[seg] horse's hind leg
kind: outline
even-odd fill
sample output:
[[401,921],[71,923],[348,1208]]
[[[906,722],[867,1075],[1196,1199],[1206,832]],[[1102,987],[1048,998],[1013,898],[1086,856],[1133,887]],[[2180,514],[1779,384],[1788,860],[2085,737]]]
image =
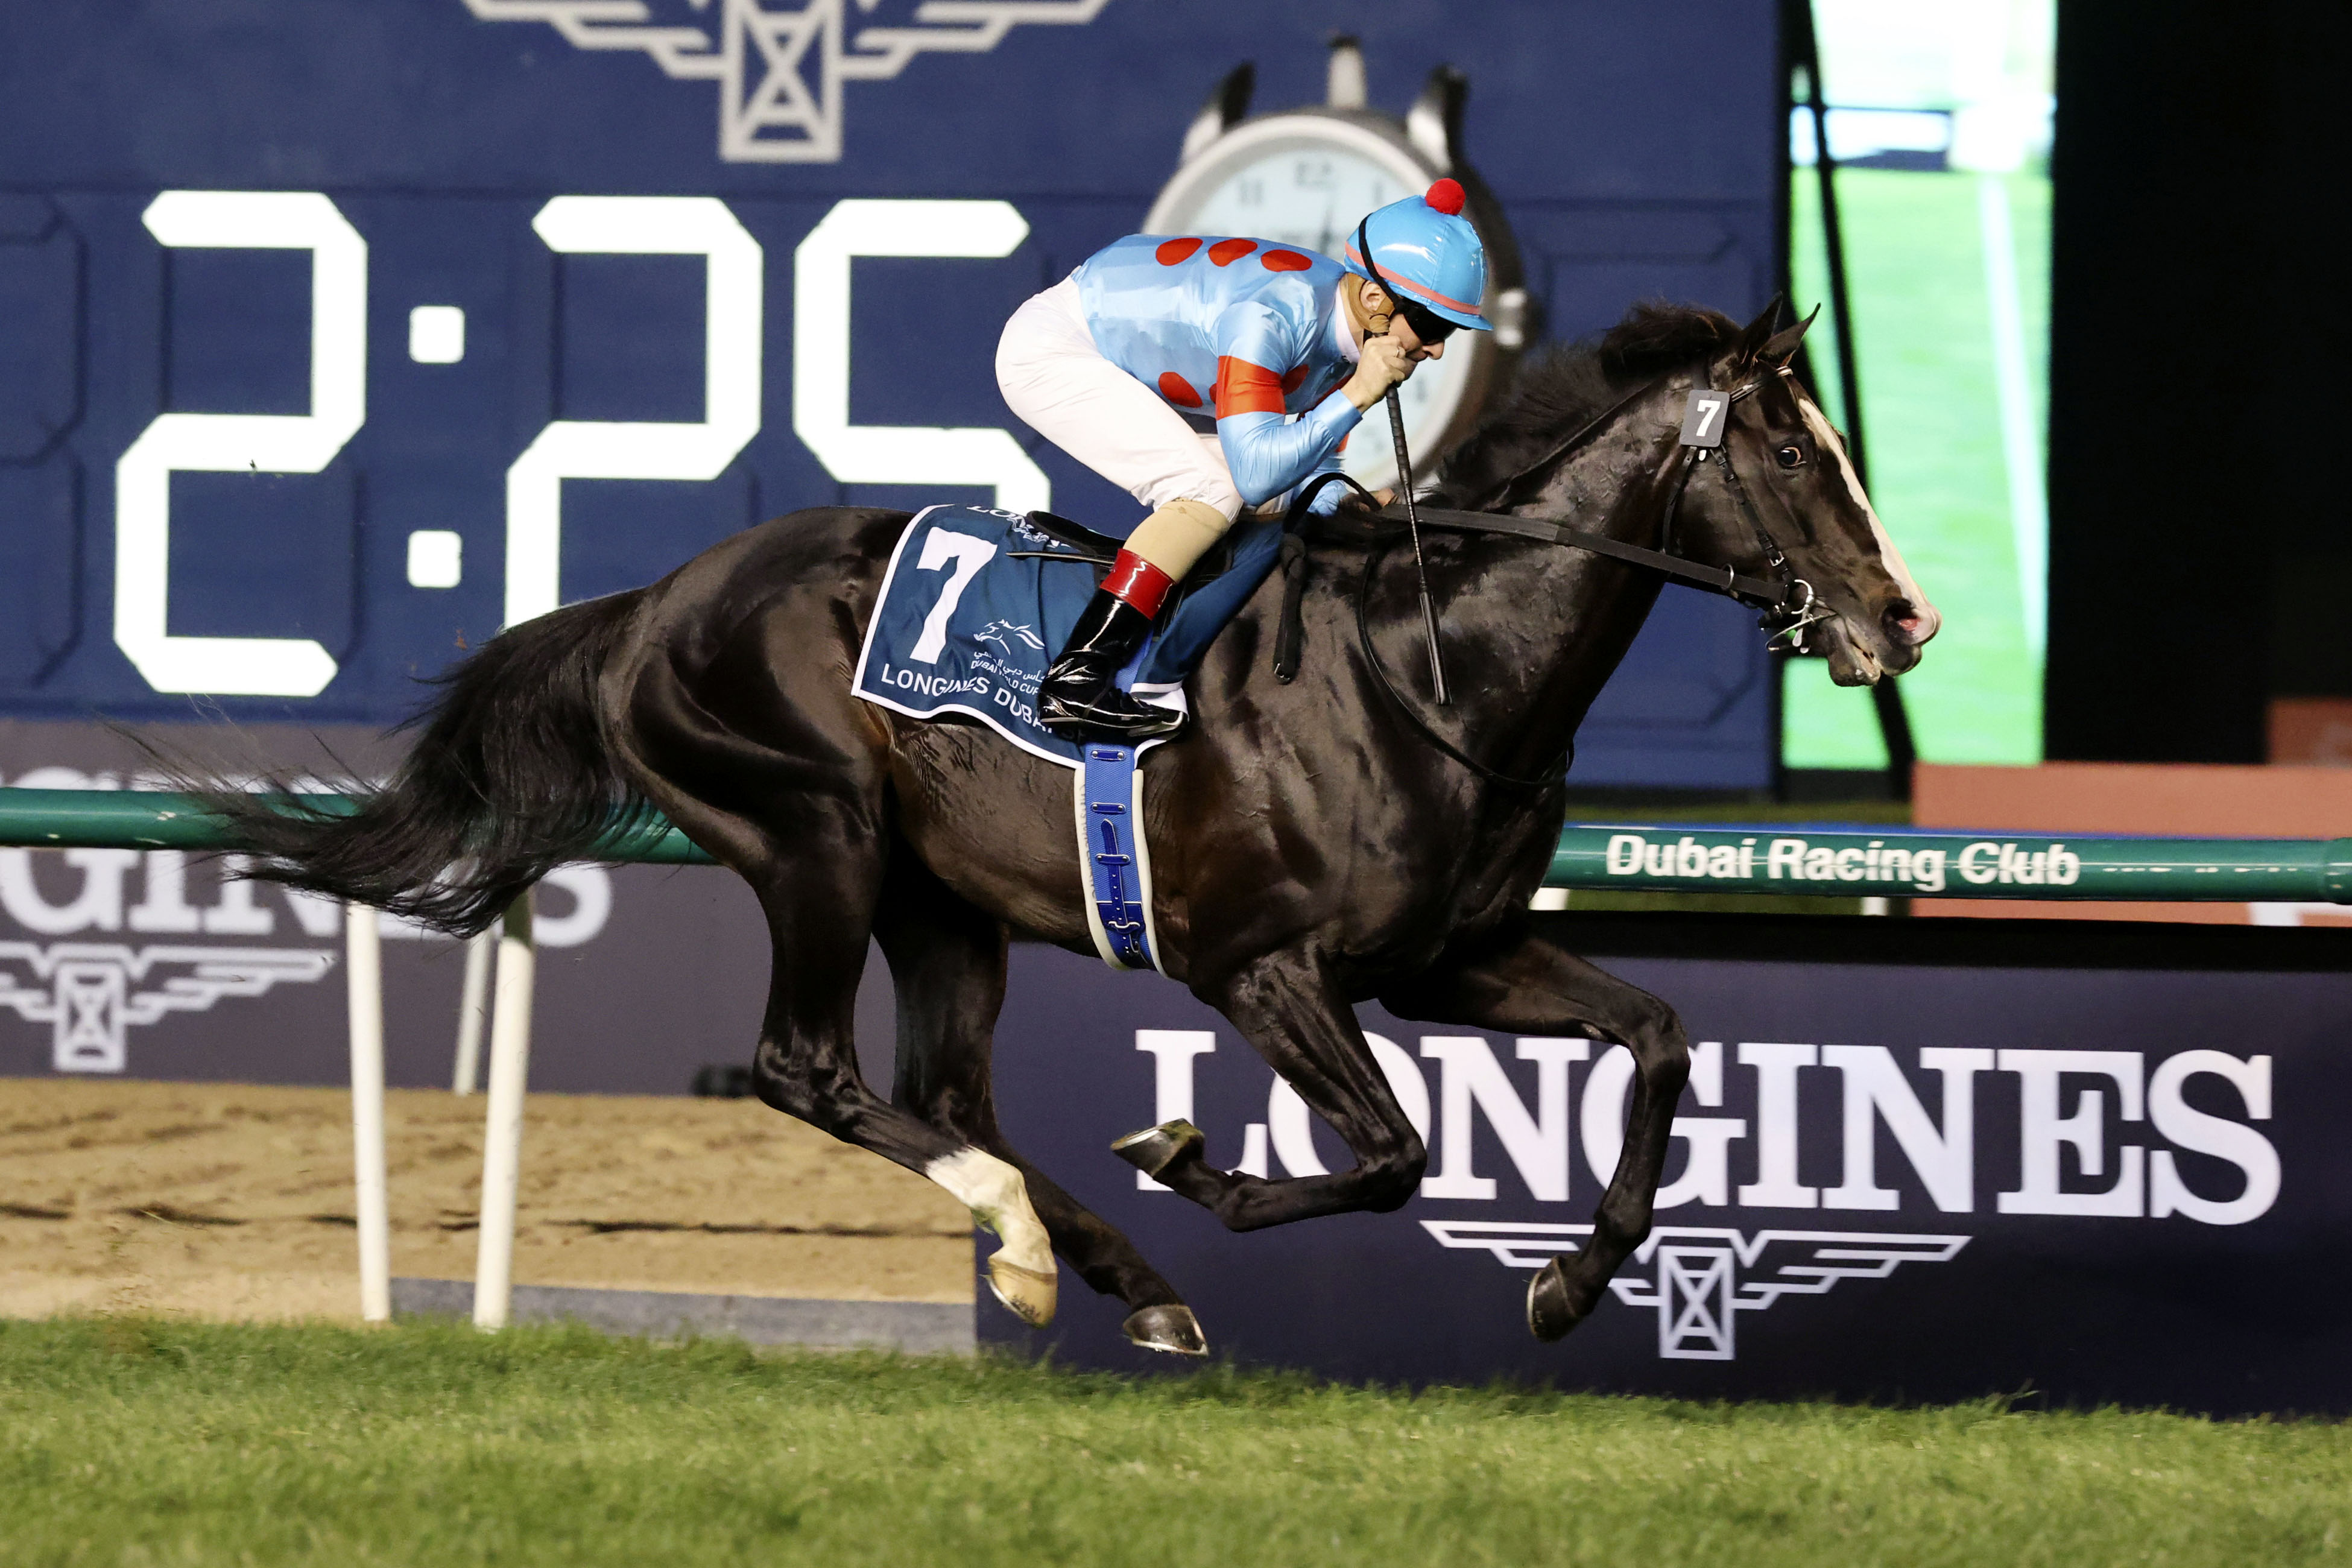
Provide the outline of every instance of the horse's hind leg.
[[1618,1267],[1649,1236],[1654,1196],[1667,1153],[1675,1106],[1689,1074],[1686,1039],[1679,1018],[1664,1003],[1521,926],[1465,958],[1449,958],[1381,999],[1397,1016],[1540,1036],[1595,1036],[1626,1045],[1636,1068],[1622,1153],[1596,1213],[1593,1236],[1582,1250],[1553,1258],[1531,1281],[1528,1303],[1529,1328],[1540,1340],[1558,1340],[1588,1316]]
[[771,1106],[925,1175],[955,1196],[1005,1243],[989,1265],[996,1293],[1014,1313],[1042,1327],[1055,1312],[1056,1278],[1049,1237],[1032,1206],[1021,1171],[968,1138],[944,1130],[876,1095],[860,1074],[855,1043],[855,1005],[886,858],[863,801],[814,795],[777,803],[756,823],[670,793],[659,803],[700,842],[760,843],[763,852],[738,866],[751,883],[770,924],[772,952],[772,987],[753,1066],[753,1090]]
[[1097,1293],[1115,1296],[1133,1310],[1124,1324],[1129,1340],[1146,1349],[1205,1355],[1207,1346],[1190,1309],[1119,1231],[1084,1208],[1006,1143],[997,1122],[992,1084],[992,1034],[1005,990],[1006,939],[1003,926],[949,889],[900,845],[875,920],[875,932],[891,966],[897,995],[898,1034],[893,1102],[934,1126],[1010,1163],[1018,1171],[1055,1250]]
[[713,577],[712,556],[687,568],[657,598],[635,652],[606,668],[601,702],[610,738],[629,781],[691,837],[746,879],[772,929],[772,987],[753,1065],[753,1089],[766,1103],[929,1177],[1005,1241],[991,1269],[1007,1305],[1034,1324],[1051,1321],[1057,1284],[1050,1242],[1013,1165],[877,1096],[860,1076],[855,1047],[855,1000],[887,867],[888,744],[875,710],[848,693],[840,674],[854,659],[870,562],[904,517],[873,512],[856,521],[859,538],[814,526],[795,535],[774,533],[770,582],[730,584]]

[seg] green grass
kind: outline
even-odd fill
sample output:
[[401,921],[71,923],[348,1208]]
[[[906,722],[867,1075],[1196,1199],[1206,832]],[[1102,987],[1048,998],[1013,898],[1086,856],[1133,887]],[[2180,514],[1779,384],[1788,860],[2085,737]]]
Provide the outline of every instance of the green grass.
[[1728,1406],[1491,1390],[1398,1394],[1216,1368],[1166,1382],[1082,1375],[988,1358],[968,1363],[757,1353],[730,1342],[662,1348],[572,1331],[520,1331],[488,1339],[456,1325],[373,1332],[91,1320],[0,1325],[0,1553],[7,1564],[1181,1564],[1780,1563],[2273,1563],[2339,1560],[2352,1544],[2352,1433],[2337,1423],[2212,1423],[2150,1413],[2024,1414],[1997,1403],[1906,1411],[1810,1405]]
[[[1842,170],[1838,185],[1854,315],[1873,501],[1925,590],[1945,614],[1945,627],[1919,668],[1900,681],[1922,758],[1950,763],[2033,763],[2041,757],[2041,671],[2026,642],[2002,449],[1975,174]],[[1885,758],[1866,692],[1832,688],[1820,661],[1790,660],[1785,679],[1785,759],[1791,767],[1883,767]],[[2038,395],[2046,384],[2050,181],[2039,173],[2005,177],[2015,246],[2030,384]],[[1801,168],[1791,187],[1795,284],[1801,310],[1828,296],[1813,170]],[[1834,372],[1834,332],[1826,309],[1811,340],[1820,394],[1834,416],[1844,406]]]

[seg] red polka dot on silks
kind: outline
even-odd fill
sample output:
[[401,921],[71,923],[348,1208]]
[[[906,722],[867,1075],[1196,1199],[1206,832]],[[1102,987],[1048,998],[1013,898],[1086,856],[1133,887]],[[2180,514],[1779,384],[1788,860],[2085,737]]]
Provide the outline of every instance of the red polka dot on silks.
[[1208,254],[1213,263],[1222,268],[1256,250],[1257,247],[1255,241],[1238,237],[1225,239],[1210,247]]
[[1296,251],[1278,248],[1266,251],[1261,258],[1262,265],[1268,270],[1277,272],[1297,271],[1309,269],[1313,265],[1311,258]]
[[1163,266],[1176,266],[1188,259],[1201,247],[1202,241],[1197,237],[1182,237],[1165,241],[1155,249],[1155,258]]
[[1162,373],[1158,379],[1158,387],[1161,395],[1169,401],[1183,407],[1192,408],[1201,406],[1202,401],[1198,392],[1185,378],[1171,371]]
[[1424,197],[1426,205],[1437,212],[1450,216],[1455,216],[1461,213],[1466,202],[1466,192],[1459,183],[1450,178],[1441,178],[1430,186]]

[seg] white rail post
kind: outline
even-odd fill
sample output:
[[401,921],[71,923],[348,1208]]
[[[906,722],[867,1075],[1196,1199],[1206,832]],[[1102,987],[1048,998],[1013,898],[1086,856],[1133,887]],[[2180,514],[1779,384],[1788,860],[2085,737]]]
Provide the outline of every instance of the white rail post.
[[473,1094],[479,1082],[479,1053],[488,1005],[491,958],[500,938],[497,928],[484,931],[467,942],[452,1089],[457,1096]]
[[346,907],[346,969],[357,1225],[362,1313],[366,1322],[388,1321],[391,1318],[383,985],[380,916],[376,909],[354,903]]
[[510,1312],[520,1143],[528,1069],[535,956],[532,941],[531,893],[526,891],[504,913],[499,942],[496,991],[491,1026],[483,1180],[473,1319],[478,1328],[495,1331],[507,1325]]

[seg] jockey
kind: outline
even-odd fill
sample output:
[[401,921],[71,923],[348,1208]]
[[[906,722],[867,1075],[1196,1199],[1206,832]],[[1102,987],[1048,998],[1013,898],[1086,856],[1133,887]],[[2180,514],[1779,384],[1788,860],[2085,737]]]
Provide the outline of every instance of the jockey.
[[[995,363],[1001,391],[1013,411],[1056,445],[1154,510],[1133,531],[1043,681],[1037,709],[1042,724],[1066,738],[1134,742],[1177,731],[1182,715],[1140,703],[1114,682],[1143,641],[1166,596],[1247,508],[1278,502],[1315,475],[1336,470],[1349,431],[1421,361],[1442,356],[1444,337],[1458,326],[1484,331],[1485,256],[1457,182],[1443,178],[1428,191],[1371,212],[1349,237],[1344,261],[1245,237],[1132,236],[1110,245],[1018,309],[1005,326]],[[1339,486],[1318,496],[1318,511],[1338,504]]]

